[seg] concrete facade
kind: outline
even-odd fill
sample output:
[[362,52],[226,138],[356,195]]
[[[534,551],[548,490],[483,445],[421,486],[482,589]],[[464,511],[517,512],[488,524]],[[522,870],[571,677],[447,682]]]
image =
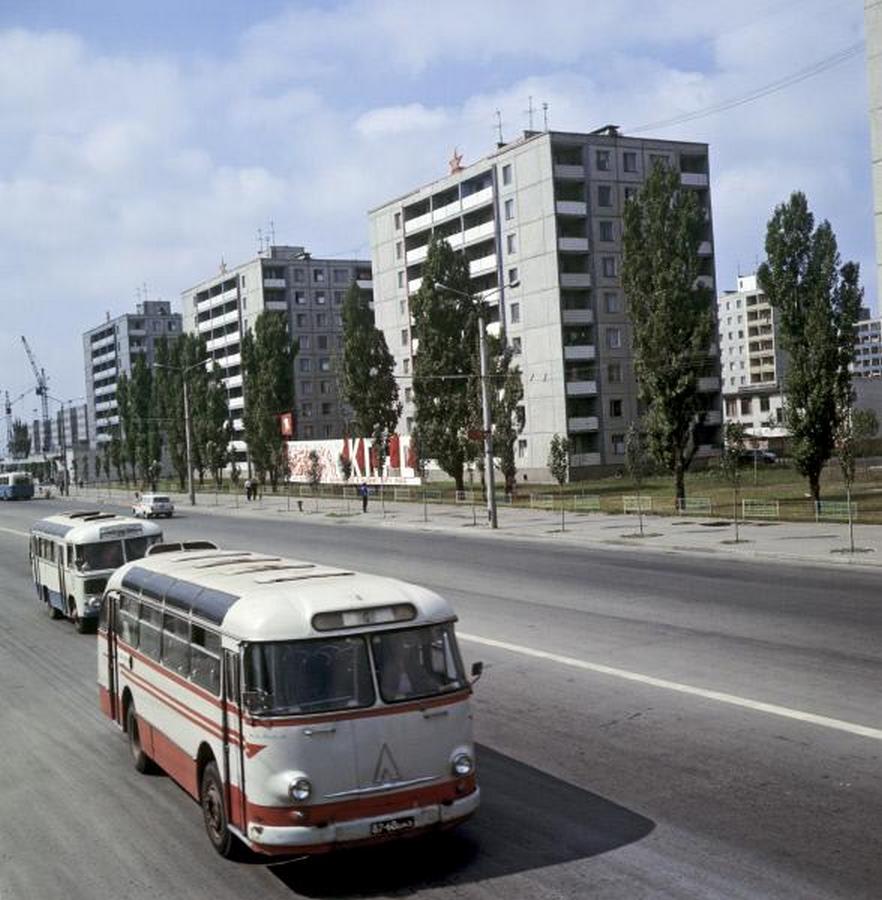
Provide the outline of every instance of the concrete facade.
[[106,322],[84,333],[83,338],[85,369],[86,403],[88,410],[89,441],[92,448],[111,439],[113,432],[119,425],[119,415],[116,400],[116,388],[120,373],[130,374],[135,360],[140,355],[144,356],[148,365],[153,365],[156,341],[162,338],[173,341],[181,334],[181,314],[172,312],[168,301],[145,301],[137,305],[135,313],[128,313],[111,320],[109,315]]
[[872,148],[872,171],[874,202],[874,210],[878,296],[882,303],[882,6],[875,0],[865,0],[865,27],[867,67],[870,109],[870,124]]
[[184,328],[188,332],[205,336],[209,354],[222,369],[233,430],[233,446],[239,461],[244,461],[246,449],[242,418],[245,402],[241,364],[241,339],[262,311],[275,311],[285,316],[290,334],[299,341],[299,351],[294,362],[295,392],[295,437],[302,440],[342,438],[348,421],[338,393],[336,370],[342,343],[341,311],[344,294],[354,281],[366,292],[372,288],[370,263],[365,260],[314,259],[302,246],[272,246],[257,257],[232,268],[222,266],[220,272],[181,293]]
[[[697,192],[708,221],[700,250],[704,283],[714,287],[713,237],[707,145],[631,138],[609,128],[594,133],[532,132],[479,161],[371,211],[370,222],[376,319],[396,360],[396,372],[407,386],[413,354],[409,297],[417,291],[430,235],[439,234],[469,258],[474,292],[487,298],[490,322],[497,322],[516,351],[524,382],[523,428],[516,454],[520,473],[545,480],[549,442],[556,432],[570,437],[572,476],[585,477],[624,465],[625,431],[638,414],[627,303],[621,284],[623,206],[658,159],[678,169],[684,186]],[[721,418],[718,359],[713,359],[702,385],[711,419],[701,441],[700,455],[710,455],[718,441]],[[414,408],[406,389],[400,431],[408,435],[413,424]]]
[[882,377],[882,318],[865,318],[855,324],[855,356],[852,369],[854,375],[860,377]]
[[765,438],[779,438],[786,434],[783,424],[784,407],[783,380],[787,366],[787,355],[780,349],[774,309],[757,283],[756,274],[738,276],[737,290],[726,292],[719,296],[717,306],[721,370],[725,421],[741,422],[749,435]]

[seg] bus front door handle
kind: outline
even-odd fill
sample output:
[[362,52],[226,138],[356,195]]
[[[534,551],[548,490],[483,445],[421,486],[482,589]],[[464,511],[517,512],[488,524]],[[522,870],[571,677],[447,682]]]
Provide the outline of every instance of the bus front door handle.
[[130,654],[128,659],[129,669],[133,671],[133,656]]
[[312,736],[320,734],[331,734],[336,732],[336,726],[327,726],[329,727],[317,728],[306,728],[303,732],[305,736]]
[[433,711],[424,711],[422,716],[426,719],[447,716],[448,714],[448,710],[435,710]]

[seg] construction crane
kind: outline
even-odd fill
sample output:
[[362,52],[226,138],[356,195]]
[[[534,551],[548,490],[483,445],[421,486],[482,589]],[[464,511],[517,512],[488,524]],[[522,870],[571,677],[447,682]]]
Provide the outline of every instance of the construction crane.
[[41,399],[42,423],[41,427],[42,449],[44,454],[49,452],[51,444],[50,439],[50,427],[48,398],[48,379],[43,368],[39,367],[32,351],[25,337],[21,338],[36,380],[35,392]]
[[13,435],[14,429],[12,415],[12,409],[13,405],[21,400],[29,394],[32,389],[28,389],[20,394],[13,400],[10,399],[9,390],[5,391],[5,410],[6,432],[6,449],[8,454],[12,456]]

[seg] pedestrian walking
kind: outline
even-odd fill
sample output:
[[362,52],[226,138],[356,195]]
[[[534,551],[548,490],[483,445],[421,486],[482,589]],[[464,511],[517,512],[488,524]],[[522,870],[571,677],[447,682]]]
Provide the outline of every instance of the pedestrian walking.
[[362,500],[362,512],[366,514],[368,507],[368,498],[369,494],[368,489],[366,482],[363,481],[360,486],[358,490]]
[[245,480],[245,490],[246,500],[250,502],[252,500],[252,496],[253,486],[250,478]]

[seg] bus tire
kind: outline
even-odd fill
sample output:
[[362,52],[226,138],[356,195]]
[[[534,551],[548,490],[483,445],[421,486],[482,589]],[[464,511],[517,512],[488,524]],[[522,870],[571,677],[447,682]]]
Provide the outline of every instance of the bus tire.
[[87,619],[80,616],[74,611],[73,618],[76,631],[80,634],[87,634],[94,633],[95,629],[93,625],[97,624],[91,619]]
[[43,592],[44,600],[49,618],[56,621],[62,617],[62,613],[51,604],[47,588],[43,587]]
[[218,854],[227,859],[233,858],[236,850],[236,839],[229,829],[224,800],[224,787],[216,764],[212,759],[205,767],[202,774],[200,789],[200,804],[202,808],[205,828],[212,845]]
[[137,771],[141,773],[147,773],[151,771],[152,765],[151,760],[144,751],[141,744],[137,718],[134,704],[132,701],[127,708],[126,717],[126,729],[129,741],[129,746],[134,766]]

